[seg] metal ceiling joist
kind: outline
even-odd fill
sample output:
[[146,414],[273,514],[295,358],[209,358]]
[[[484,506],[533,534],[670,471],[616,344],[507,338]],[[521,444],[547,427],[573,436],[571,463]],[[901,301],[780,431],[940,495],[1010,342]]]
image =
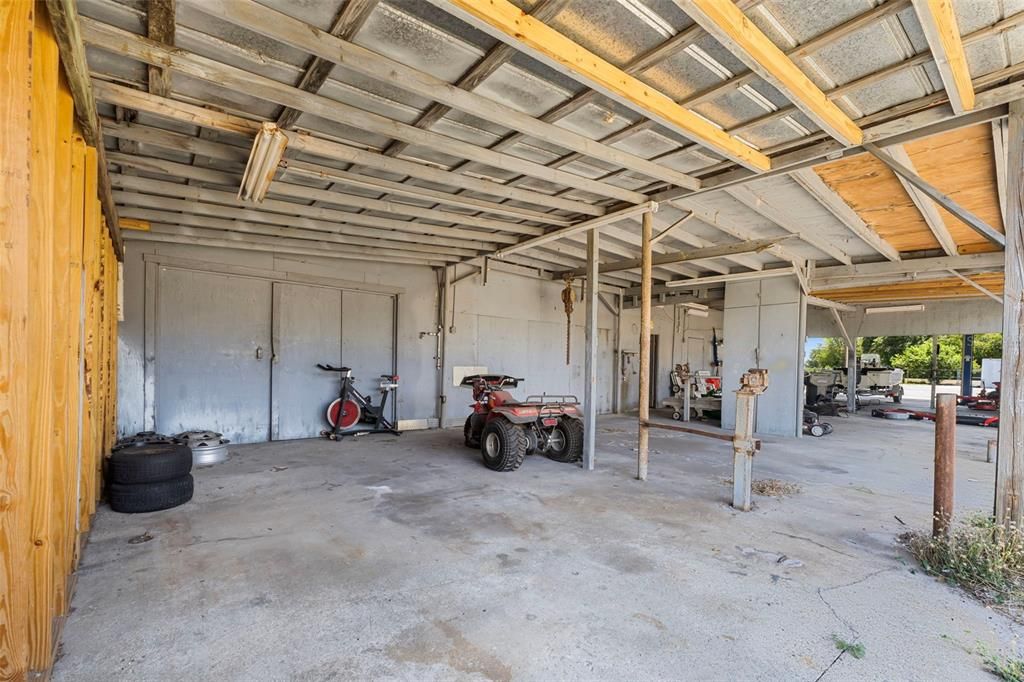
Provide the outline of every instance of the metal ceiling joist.
[[583,83],[642,115],[650,118],[686,136],[747,167],[762,171],[771,167],[768,158],[743,141],[729,135],[705,119],[677,104],[671,97],[639,80],[524,12],[506,0],[428,0],[502,41]]
[[[957,255],[958,251],[957,245],[946,225],[936,203],[917,187],[902,175],[895,173],[897,179],[917,209],[921,217],[945,254],[950,255]],[[910,170],[916,172],[914,165],[903,145],[894,145],[884,149],[894,160]]]
[[676,4],[749,68],[773,85],[827,133],[847,146],[858,145],[862,140],[862,130],[820,90],[795,63],[762,32],[729,0],[675,0]]
[[269,78],[180,49],[171,50],[150,40],[115,27],[83,18],[82,31],[86,44],[150,64],[156,64],[236,92],[295,108],[331,121],[389,137],[404,140],[442,152],[534,177],[540,180],[631,203],[640,203],[647,198],[642,194],[559,170],[501,152],[495,152],[455,138],[417,128],[347,104],[280,83]]
[[974,108],[975,96],[968,64],[953,5],[952,0],[913,0],[913,5],[953,110],[959,114]]
[[[769,279],[778,277],[795,276],[793,266],[781,268],[751,272],[735,273],[689,279],[674,280],[653,288],[652,294],[665,293],[681,289],[698,288],[733,282],[750,281]],[[625,295],[638,295],[640,291],[639,287],[625,290]]]
[[857,311],[857,308],[843,303],[808,295],[804,297],[807,305],[815,307],[828,308],[838,311],[849,312]]
[[994,244],[1000,247],[1005,247],[1005,237],[974,214],[954,201],[918,175],[914,170],[899,162],[884,150],[871,143],[865,143],[864,147],[867,151],[880,160],[894,172],[907,181],[962,222]]
[[1004,301],[1003,297],[995,293],[978,283],[972,280],[958,271],[950,268],[949,272],[967,284],[974,288],[1001,304],[1003,304]]
[[839,195],[812,169],[807,168],[795,171],[789,175],[794,180],[852,232],[866,244],[890,261],[900,261],[899,252],[863,221],[854,209]]
[[[330,159],[414,177],[452,187],[457,187],[504,199],[591,215],[601,215],[605,212],[601,207],[525,189],[510,187],[494,181],[457,174],[431,166],[401,159],[389,158],[375,152],[304,134],[289,132],[289,148]],[[160,98],[144,92],[93,78],[93,90],[100,101],[136,109],[180,122],[245,135],[248,139],[257,132],[260,126],[258,121],[166,98]]]
[[966,270],[977,269],[997,269],[1003,267],[1003,255],[999,253],[981,253],[970,255],[907,259],[897,262],[862,263],[844,266],[817,267],[814,273],[814,282],[826,279],[848,278],[852,279],[864,277],[906,274],[917,274],[929,272],[943,272],[950,269]]

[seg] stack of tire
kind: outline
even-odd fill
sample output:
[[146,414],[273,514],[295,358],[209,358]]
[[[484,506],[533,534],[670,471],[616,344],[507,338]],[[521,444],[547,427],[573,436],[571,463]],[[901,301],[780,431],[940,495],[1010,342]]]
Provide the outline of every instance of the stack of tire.
[[120,440],[107,459],[106,466],[107,493],[109,504],[114,511],[125,513],[137,513],[157,511],[172,508],[187,502],[193,498],[194,484],[191,473],[193,457],[189,447],[172,438],[151,432],[141,432],[135,436]]

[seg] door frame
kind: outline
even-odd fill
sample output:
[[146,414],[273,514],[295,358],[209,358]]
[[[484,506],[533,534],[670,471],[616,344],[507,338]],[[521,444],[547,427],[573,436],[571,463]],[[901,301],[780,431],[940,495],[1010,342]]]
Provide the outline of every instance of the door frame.
[[[393,330],[392,371],[398,373],[398,345],[399,299],[405,288],[289,272],[283,272],[156,254],[143,254],[145,278],[143,385],[143,416],[144,430],[155,430],[156,374],[157,308],[160,268],[183,270],[265,280],[271,283],[291,283],[391,296],[393,300]],[[397,394],[392,394],[392,420],[396,420],[397,408]],[[273,336],[274,311],[273,286],[271,286],[271,328]],[[273,397],[271,392],[271,421],[267,426],[270,434],[273,422]]]

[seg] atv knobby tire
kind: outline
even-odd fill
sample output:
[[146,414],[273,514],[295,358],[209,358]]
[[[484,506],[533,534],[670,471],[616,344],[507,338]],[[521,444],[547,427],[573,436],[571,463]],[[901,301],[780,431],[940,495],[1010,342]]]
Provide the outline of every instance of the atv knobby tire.
[[114,511],[125,513],[139,513],[157,511],[176,507],[192,499],[194,490],[194,482],[190,473],[178,478],[151,483],[131,484],[112,483],[106,488],[110,505]]
[[548,458],[557,462],[570,463],[578,461],[582,458],[583,448],[583,426],[581,421],[564,416],[554,428],[561,433],[563,446],[560,450],[548,449],[545,453]]
[[479,439],[474,439],[472,435],[473,427],[473,418],[475,415],[468,416],[464,425],[464,442],[467,447],[475,449],[480,448],[481,444]]
[[139,484],[154,483],[182,477],[190,473],[193,465],[193,456],[189,447],[182,444],[145,444],[118,450],[107,459],[107,482],[113,484]]
[[484,465],[492,470],[502,472],[513,471],[519,468],[525,458],[528,446],[528,439],[523,427],[512,423],[503,416],[499,416],[486,424],[481,435],[480,448]]

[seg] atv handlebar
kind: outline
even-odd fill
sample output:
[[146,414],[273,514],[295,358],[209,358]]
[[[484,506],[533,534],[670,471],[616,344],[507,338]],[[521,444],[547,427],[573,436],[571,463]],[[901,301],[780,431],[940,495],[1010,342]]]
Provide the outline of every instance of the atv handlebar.
[[518,378],[508,375],[500,375],[496,374],[490,375],[483,375],[482,374],[465,376],[460,383],[460,386],[467,387],[474,387],[477,381],[482,381],[486,386],[499,388],[504,386],[517,387],[519,382],[526,380],[523,378]]

